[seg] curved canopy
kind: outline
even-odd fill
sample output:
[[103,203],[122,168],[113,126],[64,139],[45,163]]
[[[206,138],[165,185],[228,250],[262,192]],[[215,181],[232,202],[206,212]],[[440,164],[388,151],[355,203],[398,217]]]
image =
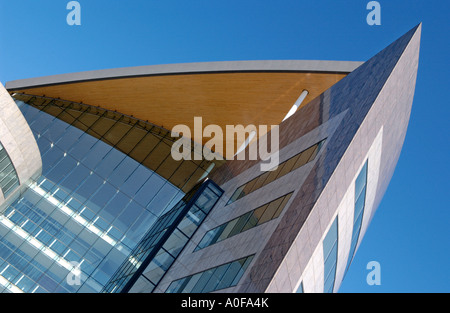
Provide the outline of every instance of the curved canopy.
[[[6,86],[10,93],[19,93],[56,98],[97,106],[139,118],[170,130],[175,126],[180,124],[188,126],[191,130],[192,140],[194,129],[194,117],[202,117],[204,125],[218,125],[225,131],[226,125],[279,125],[304,89],[310,92],[303,103],[307,103],[325,91],[362,63],[356,62],[318,61],[240,61],[238,62],[215,62],[148,66],[67,74],[9,82]],[[234,138],[227,139],[234,142],[235,150],[244,142]],[[223,151],[219,144],[211,150]],[[212,138],[203,138],[203,145]],[[226,138],[223,138],[223,147],[226,147]],[[259,132],[258,136],[265,135]]]

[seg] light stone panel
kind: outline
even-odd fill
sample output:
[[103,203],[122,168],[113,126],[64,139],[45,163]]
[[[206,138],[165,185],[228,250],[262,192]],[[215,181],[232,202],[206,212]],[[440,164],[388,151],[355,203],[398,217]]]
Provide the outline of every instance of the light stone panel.
[[[358,244],[358,247],[377,208],[392,175],[402,147],[409,118],[417,73],[418,57],[418,50],[420,39],[420,25],[387,79],[366,116],[316,203],[311,213],[315,211],[324,212],[325,208],[323,198],[330,197],[328,208],[338,207],[335,201],[344,195],[343,188],[350,186],[349,190],[354,190],[354,180],[365,161],[368,149],[369,153],[368,191],[366,202],[366,209]],[[323,255],[321,262],[319,261],[322,251],[322,243],[324,236],[319,240],[312,238],[312,233],[316,230],[308,219],[305,226],[309,231],[309,238],[296,238],[296,240],[309,240],[316,244],[316,249],[311,258],[312,265],[306,268],[304,276],[308,278],[304,284],[305,292],[323,292],[323,283],[318,276],[323,275]],[[350,236],[344,234],[339,224],[340,233],[346,240],[339,246],[336,282],[334,291],[337,291],[342,281],[346,265],[349,246],[346,242]],[[284,278],[285,274],[280,273],[286,260],[295,256],[288,251],[279,268],[265,292],[293,292],[283,288],[277,287]],[[345,207],[349,210],[354,208],[354,204],[347,203]],[[334,219],[329,219],[328,223],[330,226]],[[349,215],[347,214],[346,223],[348,224]],[[386,138],[382,139],[384,130]],[[369,143],[373,141],[370,150]],[[352,185],[348,184],[352,180]]]
[[[329,99],[335,105],[330,107],[330,112],[349,105],[351,109],[350,117],[340,130],[333,143],[333,153],[323,154],[331,157],[323,163],[318,162],[319,168],[314,168],[314,174],[305,183],[302,194],[297,203],[303,210],[288,231],[279,226],[277,231],[285,235],[274,236],[266,248],[266,254],[276,258],[271,264],[264,261],[264,256],[257,259],[251,270],[250,276],[239,291],[244,292],[257,292],[268,291],[268,287],[272,280],[277,281],[272,285],[279,287],[284,275],[279,274],[286,256],[283,250],[287,238],[293,233],[295,228],[302,229],[306,225],[296,223],[304,218],[301,214],[315,208],[322,212],[337,208],[364,158],[380,128],[384,126],[384,135],[379,179],[374,204],[377,207],[386,189],[398,159],[407,127],[414,91],[418,62],[418,53],[421,26],[419,25],[366,63],[362,67],[334,86],[321,97],[320,104],[326,105],[327,94],[333,95]],[[323,234],[315,229],[310,228],[308,241],[316,248]],[[378,115],[368,116],[369,111],[375,111],[378,106],[380,110]],[[324,218],[322,224],[331,224],[332,220]],[[361,126],[365,119],[368,123],[367,129]],[[273,292],[284,292],[284,290],[272,289]],[[384,96],[387,101],[378,101]],[[267,277],[274,276],[269,282]],[[328,173],[332,173],[326,181]],[[311,208],[311,200],[314,204]],[[307,255],[308,259],[313,255]],[[280,261],[279,255],[283,256]]]
[[[370,219],[373,208],[373,201],[377,189],[381,155],[383,128],[381,128],[379,132],[355,173],[352,180],[335,213],[326,228],[321,230],[322,236],[303,274],[296,276],[294,271],[289,270],[288,275],[297,282],[290,291],[287,286],[279,283],[283,278],[276,277],[279,275],[287,275],[278,270],[274,279],[268,287],[267,292],[295,292],[303,280],[304,292],[319,293],[323,293],[324,275],[324,269],[323,248],[322,243],[333,221],[338,217],[338,256],[335,285],[334,291],[338,290],[344,276],[351,243],[353,227],[355,199],[354,197],[355,183],[357,177],[365,163],[367,159],[369,163],[369,169],[366,193],[366,206],[364,212],[363,221]],[[294,251],[299,242],[309,240],[305,233],[301,231],[285,258],[282,264],[286,263],[297,264],[298,255],[298,251]],[[321,206],[315,206],[305,223],[309,235],[318,227],[317,222],[323,214],[318,208]],[[363,135],[362,128],[358,133],[349,150],[343,158],[343,167],[350,167],[345,160],[353,160],[352,154],[359,153],[359,151],[351,148],[358,146],[358,140]],[[326,197],[326,190],[320,197]]]
[[[300,187],[314,165],[315,160],[282,177],[278,178],[276,182],[265,186],[231,204],[226,205],[229,199],[237,188],[243,184],[262,174],[259,164],[254,166],[220,186],[225,192],[214,209],[206,219],[160,283],[154,292],[164,292],[172,281],[253,254],[258,255],[277,226],[280,219],[288,208]],[[294,192],[279,218],[222,241],[193,253],[196,246],[201,240],[206,232],[220,225],[257,208],[292,191]],[[345,117],[347,111],[344,111],[280,150],[280,164],[324,139],[332,135],[335,130]],[[285,274],[283,283],[290,286],[296,283]],[[326,149],[327,142],[324,143],[319,154]],[[232,288],[238,288],[238,285]]]
[[[383,128],[382,126],[370,149],[357,170],[356,174],[349,189],[350,195],[352,202],[347,203],[347,207],[352,209],[345,211],[340,211],[339,215],[348,216],[346,220],[347,224],[345,227],[340,225],[339,228],[338,264],[336,275],[335,286],[334,291],[336,292],[339,288],[344,277],[349,255],[353,229],[355,201],[354,196],[356,179],[365,163],[365,160],[368,160],[368,168],[367,179],[366,196],[364,212],[362,221],[369,220],[372,213],[376,208],[373,206],[378,184],[381,161],[383,132]],[[361,137],[363,137],[365,125],[363,125],[361,131]],[[359,242],[363,239],[363,235],[360,231]]]
[[40,152],[34,137],[28,124],[17,105],[6,90],[2,84],[0,84],[0,141],[7,152],[14,166],[18,176],[20,184],[20,188],[12,194],[6,200],[0,189],[0,208],[3,208],[11,199],[15,198],[16,194],[22,189],[31,178],[36,178],[41,174],[42,166],[42,162]]
[[[362,236],[386,189],[398,159],[406,131],[413,97],[418,63],[418,53],[421,25],[410,31],[306,106],[280,125],[281,162],[298,152],[307,135],[312,133],[337,116],[344,113],[344,117],[335,129],[327,128],[330,137],[315,160],[302,168],[277,180],[275,184],[266,186],[226,207],[226,203],[236,188],[260,174],[258,161],[228,162],[210,177],[225,189],[225,194],[159,285],[157,292],[163,292],[172,281],[228,262],[255,253],[255,257],[237,286],[226,290],[230,292],[291,292],[299,285],[299,278],[305,279],[305,292],[323,292],[323,250],[321,242],[339,210],[346,210],[339,224],[339,232],[344,241],[339,247],[338,255],[337,286],[342,278],[350,245],[354,203],[354,187],[354,181],[372,146],[381,155],[378,174],[369,170],[369,177],[376,186],[376,191],[369,191],[367,213],[363,220]],[[236,236],[196,252],[192,252],[206,231],[291,191],[295,184],[295,191],[288,206],[278,219]],[[373,145],[383,126],[381,145]],[[318,132],[311,139],[310,145],[316,143],[322,133]]]
[[[388,142],[394,142],[401,147],[405,139],[407,127],[411,112],[411,104],[413,101],[414,93],[409,90],[415,87],[415,83],[417,78],[417,70],[413,71],[409,69],[417,68],[419,61],[419,54],[421,35],[421,25],[415,37],[413,37],[408,47],[400,58],[399,63],[408,64],[408,66],[397,66],[388,80],[378,98],[374,107],[373,111],[368,113],[372,115],[369,120],[375,125],[384,123],[394,126],[386,135],[390,138]],[[381,201],[380,195],[384,194],[387,187],[386,180],[388,183],[393,174],[394,169],[392,164],[396,164],[400,155],[401,149],[394,150],[391,145],[383,141],[383,157],[387,157],[393,160],[391,167],[380,174],[380,181],[376,195],[370,195],[371,210],[369,218],[364,218],[362,225],[360,239],[364,236],[371,221]],[[373,130],[374,125],[369,124],[367,128],[368,132]],[[397,106],[388,105],[394,101],[397,102]],[[405,79],[411,82],[409,85],[404,83]],[[400,94],[405,95],[409,97],[399,97]],[[357,247],[361,244],[360,240]],[[403,110],[398,108],[404,108]]]

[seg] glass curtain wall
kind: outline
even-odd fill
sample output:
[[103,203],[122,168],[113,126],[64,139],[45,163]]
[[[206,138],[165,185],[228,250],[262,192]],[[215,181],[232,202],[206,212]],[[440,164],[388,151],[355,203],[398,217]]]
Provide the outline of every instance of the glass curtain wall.
[[159,218],[158,220],[135,248],[130,255],[103,290],[104,292],[117,293],[123,293],[129,291],[140,276],[143,276],[148,285],[146,292],[153,291],[198,228],[222,195],[224,191],[210,180],[206,180],[204,183],[200,184],[186,195],[183,199],[168,212]]
[[[109,130],[115,134],[112,128],[125,126],[115,123],[99,138],[54,116],[25,103],[16,101],[30,126],[38,144],[43,162],[43,173],[17,200],[12,203],[0,217],[0,292],[99,292],[157,219],[181,199],[186,192],[151,169],[118,149],[119,141],[112,145],[101,139],[107,138]],[[97,116],[90,128],[105,122]],[[60,114],[70,113],[60,110]]]
[[[161,127],[142,120],[113,111],[80,103],[51,98],[20,94],[14,94],[14,98],[18,101],[24,102],[59,119],[104,142],[125,154],[142,165],[155,172],[186,193],[188,192],[212,170],[226,161],[222,160],[195,160],[194,155],[197,145],[192,141],[191,148],[191,159],[176,161],[171,156],[171,149],[173,145],[179,138],[173,137],[171,132]],[[67,146],[77,138],[64,138]]]
[[7,197],[20,185],[18,176],[13,164],[7,152],[3,146],[0,141],[0,188],[5,198]]

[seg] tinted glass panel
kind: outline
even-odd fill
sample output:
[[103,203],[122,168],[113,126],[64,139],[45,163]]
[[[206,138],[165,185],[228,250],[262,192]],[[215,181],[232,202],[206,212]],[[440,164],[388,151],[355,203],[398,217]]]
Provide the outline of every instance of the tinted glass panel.
[[249,182],[241,186],[235,191],[230,199],[227,204],[230,204],[238,200],[248,194],[264,186],[281,177],[314,160],[326,139],[325,139],[320,142],[280,164],[278,166],[276,170],[266,172],[255,178]]
[[[166,293],[171,292],[186,292],[201,293],[210,292],[235,286],[239,281],[245,272],[252,260],[253,256],[244,258],[228,263],[222,265],[188,277],[172,282],[166,291]],[[194,287],[192,287],[193,283],[189,282],[190,283],[184,286],[180,286],[180,281],[190,280],[194,278],[196,282]]]
[[[103,289],[104,292],[127,292],[138,278],[143,275],[155,285],[157,285],[191,237],[206,216],[203,210],[209,211],[217,203],[222,191],[210,180],[207,181],[195,187],[191,192],[187,194],[170,210],[157,219],[153,226],[135,248],[131,252],[123,263]],[[185,280],[182,284],[178,283],[177,286],[172,286],[169,292],[176,292],[187,287],[200,289],[205,287],[208,282],[206,277],[197,282]],[[214,240],[219,234],[211,234],[212,239],[208,237],[208,240]],[[128,281],[122,284],[124,277],[128,277]]]
[[352,236],[352,243],[350,249],[347,263],[345,273],[347,272],[350,265],[355,254],[357,244],[359,237],[361,227],[364,214],[365,202],[366,198],[367,180],[368,161],[366,161],[357,178],[355,182],[355,197],[354,214],[354,218]]
[[258,208],[217,227],[207,232],[195,249],[195,251],[211,245],[219,241],[224,240],[245,231],[269,221],[279,216],[293,193],[291,193],[274,200]]
[[0,142],[0,188],[5,198],[9,196],[19,185],[19,180],[15,169],[10,158],[2,144]]
[[[138,164],[122,152],[66,123],[26,104],[19,107],[26,112],[26,117],[41,151],[43,166],[42,176],[31,182],[27,190],[5,210],[0,227],[1,246],[0,252],[5,270],[0,281],[13,287],[5,289],[14,292],[63,292],[100,291],[162,213],[178,194],[184,194],[177,187],[169,186],[172,192],[161,195],[158,189],[150,188],[146,191],[159,200],[151,207],[137,201],[133,192],[124,193],[120,189],[129,190],[135,188],[135,181],[127,179],[132,176],[146,178],[159,175]],[[0,146],[0,165],[5,170],[0,173],[0,187],[11,193],[18,184],[14,168],[8,164],[3,146]],[[75,119],[87,117],[83,120],[85,130],[95,126],[97,131],[108,136],[108,124],[101,124],[97,115],[90,119],[84,112],[72,118],[73,123]],[[66,279],[79,270],[81,274],[81,280],[73,285]],[[181,248],[174,244],[168,244],[168,249],[176,255]],[[167,266],[166,258],[157,265],[164,270]],[[160,178],[164,186],[172,184],[165,179]],[[114,134],[109,140],[117,140]],[[56,109],[46,111],[55,113]],[[121,130],[127,131],[128,125]],[[119,134],[118,126],[114,130]]]
[[324,268],[324,292],[328,293],[333,291],[334,284],[336,272],[337,257],[338,245],[338,218],[336,217],[327,234],[323,242]]
[[300,284],[296,292],[297,293],[304,293],[303,283],[300,283]]

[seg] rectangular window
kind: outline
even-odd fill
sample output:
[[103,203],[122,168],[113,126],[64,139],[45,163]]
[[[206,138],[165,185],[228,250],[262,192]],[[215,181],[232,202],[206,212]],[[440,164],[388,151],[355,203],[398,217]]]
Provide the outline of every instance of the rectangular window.
[[166,293],[206,293],[231,287],[236,286],[248,267],[255,255],[252,255],[226,264],[224,264],[219,266],[172,282],[166,291]]
[[18,176],[13,164],[9,156],[1,143],[0,144],[0,187],[2,191],[5,198],[7,197],[20,185]]
[[269,171],[264,173],[243,185],[236,189],[236,190],[228,201],[227,205],[232,203],[253,192],[267,185],[275,180],[284,176],[289,173],[310,162],[316,157],[319,151],[323,145],[326,139],[321,141],[289,159],[283,163],[279,164],[277,169],[273,171]]
[[252,228],[272,220],[278,217],[288,202],[293,192],[276,199],[258,208],[217,227],[207,232],[202,239],[194,251],[199,250],[231,237]]

